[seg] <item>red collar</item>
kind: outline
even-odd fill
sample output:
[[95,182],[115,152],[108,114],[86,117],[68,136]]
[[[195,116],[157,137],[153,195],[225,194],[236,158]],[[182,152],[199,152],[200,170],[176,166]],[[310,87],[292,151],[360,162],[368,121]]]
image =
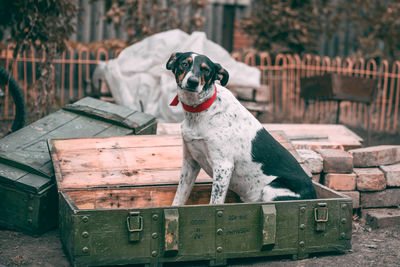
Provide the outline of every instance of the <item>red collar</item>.
[[[215,92],[213,96],[202,103],[196,106],[190,106],[186,105],[183,103],[181,103],[184,109],[185,110],[189,112],[196,113],[201,112],[207,109],[212,105],[216,98],[217,94],[217,89],[215,86]],[[177,106],[179,102],[178,95],[176,95],[176,96],[170,104],[170,106]]]

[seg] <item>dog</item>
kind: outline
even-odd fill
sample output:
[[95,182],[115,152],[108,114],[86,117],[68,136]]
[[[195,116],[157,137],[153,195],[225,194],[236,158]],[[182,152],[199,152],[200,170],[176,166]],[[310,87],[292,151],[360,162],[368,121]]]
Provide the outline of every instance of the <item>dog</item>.
[[210,204],[224,204],[228,188],[240,196],[241,200],[245,202],[261,202],[306,199],[316,199],[316,193],[311,180],[293,156],[269,134],[257,119],[245,108],[241,104],[225,86],[229,78],[229,74],[220,64],[212,62],[207,56],[191,52],[177,53],[172,54],[166,64],[167,70],[171,70],[175,76],[177,87],[177,95],[170,105],[176,106],[180,101],[184,110],[184,119],[181,125],[181,132],[183,140],[183,159],[179,183],[172,205],[177,206],[184,205],[188,199],[201,167],[213,180],[210,200]]

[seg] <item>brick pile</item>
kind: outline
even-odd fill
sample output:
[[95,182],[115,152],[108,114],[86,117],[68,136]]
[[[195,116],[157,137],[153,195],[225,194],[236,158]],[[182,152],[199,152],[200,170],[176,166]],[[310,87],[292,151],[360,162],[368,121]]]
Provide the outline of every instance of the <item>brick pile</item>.
[[323,184],[332,189],[340,192],[349,196],[353,199],[353,209],[360,209],[363,215],[371,226],[376,228],[400,223],[400,146],[384,145],[350,150],[346,151],[338,149],[316,149],[315,151],[299,149],[297,151],[303,160],[302,165],[306,167],[312,174],[312,179]]

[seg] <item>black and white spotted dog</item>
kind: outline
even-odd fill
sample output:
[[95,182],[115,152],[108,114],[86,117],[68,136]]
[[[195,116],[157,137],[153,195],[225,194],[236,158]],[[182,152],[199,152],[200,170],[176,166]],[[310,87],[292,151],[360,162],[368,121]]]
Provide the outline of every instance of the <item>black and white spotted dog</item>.
[[[213,62],[206,56],[190,52],[172,54],[165,67],[174,73],[178,87],[177,96],[171,104],[176,106],[180,100],[184,109],[184,120],[181,126],[183,141],[183,163],[178,187],[172,206],[185,205],[201,167],[213,180],[210,204],[220,204],[225,202],[228,187],[239,195],[244,202],[257,202],[316,198],[316,193],[310,179],[292,155],[269,134],[252,114],[245,108],[238,101],[224,85],[228,82],[229,76],[228,72],[218,64]],[[221,85],[214,82],[219,79]]]

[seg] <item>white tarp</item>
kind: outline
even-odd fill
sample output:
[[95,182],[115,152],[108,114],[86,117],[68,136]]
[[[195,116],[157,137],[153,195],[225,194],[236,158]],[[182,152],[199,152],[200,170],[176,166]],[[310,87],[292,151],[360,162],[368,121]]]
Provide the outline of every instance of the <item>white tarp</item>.
[[195,32],[190,35],[180,30],[172,30],[153,35],[124,49],[117,58],[108,61],[100,63],[94,75],[93,80],[103,77],[105,78],[112,94],[117,103],[136,110],[141,110],[140,101],[143,106],[143,111],[156,117],[160,122],[180,122],[183,118],[182,107],[170,107],[169,104],[176,95],[176,83],[173,75],[171,71],[166,70],[165,65],[170,56],[174,52],[186,52],[191,51],[206,55],[214,62],[221,64],[229,73],[229,83],[239,85],[252,87],[260,85],[260,72],[257,68],[251,67],[239,62],[235,61],[226,50],[217,44],[207,39],[205,33],[201,32]]

